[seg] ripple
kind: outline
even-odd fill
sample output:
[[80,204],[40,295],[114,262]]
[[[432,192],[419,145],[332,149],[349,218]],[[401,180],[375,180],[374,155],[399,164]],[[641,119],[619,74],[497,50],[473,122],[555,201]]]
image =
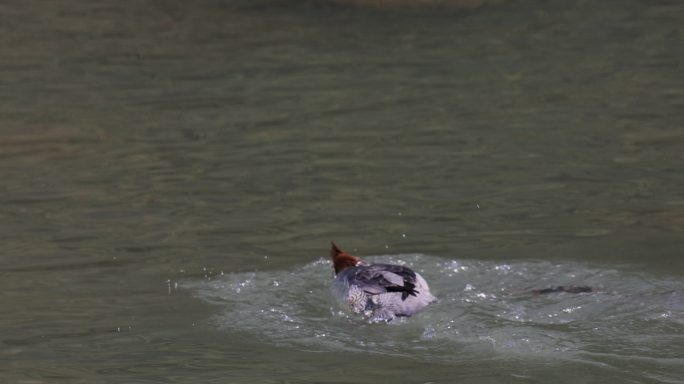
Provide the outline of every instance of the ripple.
[[[508,263],[465,260],[450,260],[419,254],[372,256],[371,261],[404,264],[417,270],[430,282],[431,288],[440,301],[414,317],[387,324],[368,324],[360,318],[342,311],[328,290],[332,275],[330,264],[325,258],[291,270],[265,271],[227,274],[211,280],[187,281],[181,286],[202,299],[217,306],[218,312],[212,319],[219,328],[252,334],[266,343],[326,351],[358,351],[448,362],[511,357],[559,358],[591,361],[610,350],[611,356],[622,356],[626,359],[642,358],[678,359],[684,352],[680,337],[684,329],[684,284],[679,280],[571,263],[553,263],[542,261],[527,261]],[[595,292],[574,294],[560,292],[536,296],[531,290],[560,285],[590,285]]]

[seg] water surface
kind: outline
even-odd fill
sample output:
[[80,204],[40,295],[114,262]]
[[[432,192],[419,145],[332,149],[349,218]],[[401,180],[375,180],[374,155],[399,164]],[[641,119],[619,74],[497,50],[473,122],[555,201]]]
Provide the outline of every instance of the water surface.
[[[51,3],[13,0],[0,4],[0,212],[2,251],[0,255],[0,381],[22,383],[327,382],[596,382],[682,382],[681,356],[684,207],[684,107],[682,3],[675,1],[504,1],[475,6],[364,6],[362,2],[241,0],[108,2],[71,0]],[[419,316],[378,329],[340,313],[328,294],[329,268],[325,260],[330,239],[359,255],[409,263],[423,270],[443,300]],[[595,294],[528,297],[518,292],[571,282],[599,287]],[[247,281],[246,290],[236,295],[236,286]]]

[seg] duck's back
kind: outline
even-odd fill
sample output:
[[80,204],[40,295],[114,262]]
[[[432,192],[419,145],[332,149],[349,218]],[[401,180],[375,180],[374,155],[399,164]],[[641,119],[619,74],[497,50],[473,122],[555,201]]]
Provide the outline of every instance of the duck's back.
[[360,265],[345,269],[337,275],[333,286],[336,296],[355,313],[363,313],[375,320],[389,321],[396,316],[411,316],[436,300],[430,292],[426,281],[416,272],[404,266],[385,264],[372,264],[368,265]]

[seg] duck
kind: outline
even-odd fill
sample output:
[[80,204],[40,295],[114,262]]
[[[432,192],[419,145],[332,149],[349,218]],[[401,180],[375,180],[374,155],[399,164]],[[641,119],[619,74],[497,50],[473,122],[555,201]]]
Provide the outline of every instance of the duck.
[[428,305],[439,300],[431,294],[427,283],[421,275],[408,267],[402,265],[369,263],[356,256],[343,251],[332,241],[330,253],[335,276],[332,286],[333,294],[345,309],[365,317],[370,323],[389,322],[398,317],[409,317],[424,309]]

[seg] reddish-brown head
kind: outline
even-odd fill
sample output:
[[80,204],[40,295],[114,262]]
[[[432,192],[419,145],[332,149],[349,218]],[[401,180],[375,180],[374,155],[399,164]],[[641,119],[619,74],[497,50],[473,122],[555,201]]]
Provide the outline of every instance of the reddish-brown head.
[[355,256],[349,254],[343,251],[333,242],[331,242],[332,247],[331,248],[330,255],[332,259],[336,275],[342,271],[348,268],[353,267],[360,263],[361,259]]

